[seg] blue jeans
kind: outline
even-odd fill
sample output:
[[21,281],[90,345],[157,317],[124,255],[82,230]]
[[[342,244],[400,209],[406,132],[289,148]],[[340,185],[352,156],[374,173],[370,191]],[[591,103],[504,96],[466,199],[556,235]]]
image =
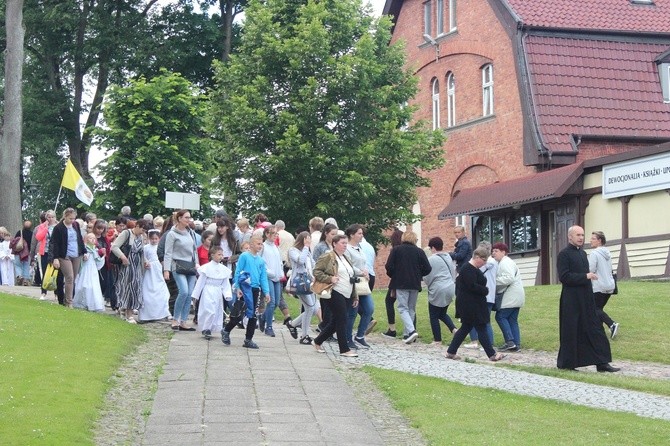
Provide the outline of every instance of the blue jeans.
[[26,261],[21,261],[19,255],[14,255],[15,275],[17,277],[22,277],[23,279],[30,280],[31,276],[30,275],[30,259],[24,260]]
[[[264,312],[264,316],[266,327],[272,327],[272,319],[274,314],[275,308],[279,306],[279,303],[282,296],[282,289],[281,282],[278,281],[276,282],[268,280],[270,300],[267,304]],[[261,295],[261,300],[263,297]]]
[[185,275],[174,272],[171,273],[179,291],[174,307],[174,319],[179,322],[187,322],[190,311],[191,301],[191,296],[195,286],[196,280],[196,275]]
[[[492,345],[494,342],[494,337],[492,327],[490,323],[486,324],[486,329],[490,340]],[[478,335],[475,329],[474,328],[470,331],[469,335],[470,334],[471,341],[478,341],[479,339]],[[489,315],[491,313],[494,303],[488,303]]]
[[505,342],[513,341],[516,346],[520,346],[520,332],[518,322],[518,316],[520,308],[509,308],[505,309],[497,310],[495,318],[503,334]]
[[374,309],[374,303],[371,295],[366,295],[362,296],[359,296],[359,302],[358,307],[354,308],[351,304],[352,299],[348,299],[347,314],[347,333],[349,337],[348,341],[351,340],[351,335],[357,314],[358,314],[361,309],[361,316],[356,334],[356,337],[361,338],[365,338],[365,332],[371,320]]

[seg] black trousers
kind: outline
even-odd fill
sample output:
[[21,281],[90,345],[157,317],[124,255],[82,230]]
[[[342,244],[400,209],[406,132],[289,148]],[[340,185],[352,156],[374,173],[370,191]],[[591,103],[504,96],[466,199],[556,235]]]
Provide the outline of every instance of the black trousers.
[[[257,321],[256,313],[257,312],[253,311],[253,317],[248,320],[246,328],[246,340],[252,340],[256,329]],[[230,316],[228,324],[225,326],[224,330],[229,333],[236,327],[238,323],[242,321],[244,317],[244,312],[238,316],[234,317]],[[257,308],[261,290],[260,288],[252,288],[253,304],[253,309]],[[234,300],[236,297],[234,295]]]
[[594,293],[594,296],[596,308],[596,312],[601,322],[605,324],[610,328],[614,322],[610,317],[604,310],[604,308],[608,302],[608,301],[611,296],[610,294],[603,293]]
[[447,351],[450,354],[456,354],[463,341],[473,328],[477,331],[479,338],[479,342],[484,349],[487,356],[490,357],[496,354],[496,352],[492,346],[492,341],[489,337],[486,324],[481,324],[475,325],[470,322],[461,320],[461,326],[456,333]]
[[337,337],[340,353],[344,353],[350,351],[347,340],[351,334],[347,335],[346,331],[347,319],[347,300],[343,295],[332,289],[330,299],[320,299],[322,309],[328,309],[331,316],[319,335],[313,342],[320,345],[337,332]]

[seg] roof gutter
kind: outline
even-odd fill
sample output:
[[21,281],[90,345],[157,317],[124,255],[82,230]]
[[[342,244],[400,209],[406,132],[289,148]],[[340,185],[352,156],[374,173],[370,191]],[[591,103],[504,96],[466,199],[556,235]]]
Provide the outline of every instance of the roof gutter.
[[522,22],[517,21],[517,39],[518,53],[520,58],[519,69],[524,92],[528,106],[528,119],[534,144],[539,152],[539,156],[544,160],[541,170],[550,170],[552,166],[552,152],[546,145],[539,129],[539,125],[533,89],[533,85],[530,79],[525,40],[527,35]]

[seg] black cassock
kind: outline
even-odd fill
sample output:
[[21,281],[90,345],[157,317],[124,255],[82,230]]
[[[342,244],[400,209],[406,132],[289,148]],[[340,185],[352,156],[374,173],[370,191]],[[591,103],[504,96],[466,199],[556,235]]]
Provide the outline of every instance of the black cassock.
[[560,338],[560,347],[557,360],[557,367],[570,369],[590,365],[603,364],[611,362],[611,354],[610,345],[596,312],[591,280],[587,279],[586,274],[590,271],[586,253],[582,249],[570,244],[559,253],[557,263],[559,279],[563,285],[560,300],[559,322]]

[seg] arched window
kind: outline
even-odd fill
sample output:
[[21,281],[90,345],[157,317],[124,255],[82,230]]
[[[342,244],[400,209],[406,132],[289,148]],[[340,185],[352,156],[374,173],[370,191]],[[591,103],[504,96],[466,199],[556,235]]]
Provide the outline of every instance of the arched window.
[[447,102],[448,120],[447,127],[453,127],[456,122],[456,112],[455,89],[455,77],[453,73],[449,72],[446,77],[447,81]]
[[488,116],[494,114],[494,92],[493,85],[494,87],[493,74],[493,68],[491,64],[488,64],[482,67],[482,72],[483,112],[483,116]]
[[438,79],[433,79],[432,84],[432,116],[433,130],[440,128],[440,100],[439,83]]

